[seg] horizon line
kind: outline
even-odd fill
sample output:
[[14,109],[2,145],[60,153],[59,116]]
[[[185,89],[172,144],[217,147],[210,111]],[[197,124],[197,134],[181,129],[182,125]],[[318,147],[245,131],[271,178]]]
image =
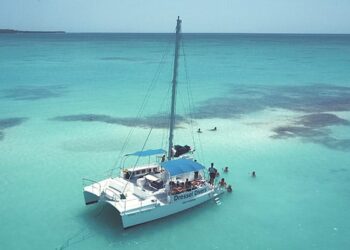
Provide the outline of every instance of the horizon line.
[[[0,32],[0,34],[26,33],[46,33],[67,34],[175,34],[172,32],[142,32],[108,31],[67,31],[61,30],[63,31],[57,30],[22,30],[10,29],[6,28],[4,29],[0,28],[0,31],[3,30],[7,30],[16,31],[12,33],[5,33],[7,32],[2,33]],[[229,34],[254,35],[350,35],[350,33],[338,33],[336,32],[332,33],[324,32],[326,33],[314,32],[182,32],[182,34],[224,34],[222,35]]]
[[[350,35],[350,33],[314,33],[310,32],[306,33],[300,32],[301,33],[295,32],[181,32],[181,34],[269,34],[273,35],[284,34],[289,35],[287,34],[296,35]],[[96,34],[143,34],[174,34],[174,32],[120,32],[108,31],[102,32],[98,31],[80,32],[73,31],[75,32],[65,31],[64,32],[64,33],[69,34],[75,34],[73,33],[80,34],[87,34],[91,33]]]

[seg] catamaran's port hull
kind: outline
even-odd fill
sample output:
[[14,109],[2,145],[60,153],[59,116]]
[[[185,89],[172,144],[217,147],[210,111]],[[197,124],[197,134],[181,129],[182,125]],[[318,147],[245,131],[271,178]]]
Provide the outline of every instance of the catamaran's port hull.
[[96,195],[96,194],[86,191],[84,191],[84,194],[85,204],[88,205],[96,203],[99,201],[99,196]]
[[[192,199],[181,201],[174,202],[166,205],[162,205],[156,206],[152,208],[140,211],[136,211],[132,213],[124,213],[126,214],[121,213],[122,222],[125,229],[134,226],[145,223],[175,214],[191,208],[199,205],[203,203],[212,199],[213,199],[214,192],[210,192],[196,197]],[[223,193],[223,191],[218,191],[215,193],[219,194]]]

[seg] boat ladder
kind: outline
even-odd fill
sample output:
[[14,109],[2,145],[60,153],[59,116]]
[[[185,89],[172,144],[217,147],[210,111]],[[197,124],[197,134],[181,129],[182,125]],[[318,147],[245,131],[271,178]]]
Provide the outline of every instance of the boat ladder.
[[222,204],[218,193],[214,193],[213,198],[213,199],[218,206],[220,206]]

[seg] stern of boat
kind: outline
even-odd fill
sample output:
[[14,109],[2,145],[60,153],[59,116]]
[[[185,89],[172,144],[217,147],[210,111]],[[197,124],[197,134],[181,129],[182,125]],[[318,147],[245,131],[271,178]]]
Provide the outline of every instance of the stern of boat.
[[93,204],[98,202],[100,198],[102,191],[101,184],[98,182],[88,179],[83,178],[83,191],[85,203],[87,205]]

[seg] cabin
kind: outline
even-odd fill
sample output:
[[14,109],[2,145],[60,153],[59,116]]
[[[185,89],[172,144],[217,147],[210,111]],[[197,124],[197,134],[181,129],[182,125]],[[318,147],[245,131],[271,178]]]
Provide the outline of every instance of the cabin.
[[123,178],[128,179],[136,179],[141,178],[149,174],[156,174],[160,173],[160,169],[161,170],[159,165],[153,164],[155,165],[150,165],[138,166],[134,168],[126,169],[123,170]]

